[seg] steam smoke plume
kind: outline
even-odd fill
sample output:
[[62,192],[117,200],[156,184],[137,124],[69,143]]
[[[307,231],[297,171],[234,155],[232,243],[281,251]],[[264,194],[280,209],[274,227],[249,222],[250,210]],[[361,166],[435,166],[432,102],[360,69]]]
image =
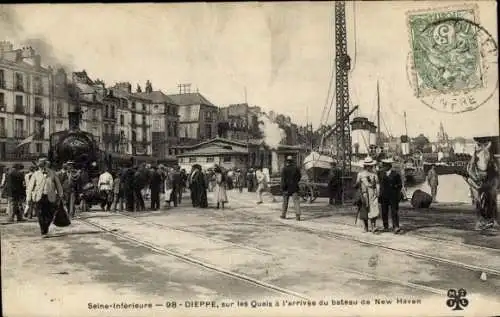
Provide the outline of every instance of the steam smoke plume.
[[14,49],[27,46],[31,46],[41,57],[41,61],[44,66],[51,66],[57,68],[62,67],[67,73],[71,73],[75,69],[73,65],[71,57],[67,57],[63,58],[56,53],[50,43],[45,39],[43,35],[34,35],[30,34],[28,38],[27,30],[24,29],[22,20],[17,13],[14,6],[10,5],[0,5],[0,40],[4,40],[11,41],[14,46]]
[[260,120],[259,129],[263,134],[264,138],[264,142],[272,149],[276,149],[279,145],[282,140],[286,137],[285,131],[280,128],[278,124],[271,121],[269,117],[263,114],[259,114],[259,122]]

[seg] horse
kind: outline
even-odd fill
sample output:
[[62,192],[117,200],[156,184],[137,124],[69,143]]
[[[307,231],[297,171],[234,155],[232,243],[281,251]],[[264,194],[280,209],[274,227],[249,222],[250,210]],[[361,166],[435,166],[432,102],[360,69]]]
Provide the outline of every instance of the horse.
[[466,181],[469,185],[473,204],[476,209],[477,220],[475,230],[481,230],[491,228],[498,225],[497,196],[497,192],[500,180],[499,167],[491,152],[491,142],[484,144],[478,144],[470,161],[467,166],[467,174]]

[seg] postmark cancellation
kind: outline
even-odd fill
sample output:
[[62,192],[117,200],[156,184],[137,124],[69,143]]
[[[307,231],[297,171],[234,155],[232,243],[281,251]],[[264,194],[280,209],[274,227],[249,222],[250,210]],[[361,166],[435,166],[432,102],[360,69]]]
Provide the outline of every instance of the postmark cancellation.
[[491,98],[498,85],[497,61],[497,45],[490,33],[480,26],[478,10],[475,5],[450,8],[445,8],[434,10],[407,12],[407,20],[409,35],[410,51],[407,68],[409,81],[417,98],[433,109],[444,112],[457,113],[474,110]]

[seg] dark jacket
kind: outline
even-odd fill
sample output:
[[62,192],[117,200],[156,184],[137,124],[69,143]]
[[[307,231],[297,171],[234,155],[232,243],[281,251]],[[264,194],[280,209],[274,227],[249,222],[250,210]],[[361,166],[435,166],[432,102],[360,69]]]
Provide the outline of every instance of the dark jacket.
[[385,171],[379,173],[380,189],[380,201],[386,201],[384,202],[395,201],[399,201],[401,197],[402,182],[401,175],[396,171],[392,170],[388,176]]
[[180,172],[173,172],[172,176],[171,177],[171,184],[173,189],[179,189],[182,187],[182,183],[183,181],[182,176]]
[[24,174],[18,170],[14,170],[6,176],[5,188],[6,186],[6,196],[11,198],[15,200],[21,200],[25,198]]
[[158,171],[154,171],[151,176],[150,185],[151,190],[155,190],[159,191],[161,187],[163,180],[162,181],[162,176]]
[[299,168],[295,166],[291,165],[283,168],[281,174],[281,188],[284,194],[286,193],[291,194],[295,193],[299,191],[299,182],[301,178],[301,172]]

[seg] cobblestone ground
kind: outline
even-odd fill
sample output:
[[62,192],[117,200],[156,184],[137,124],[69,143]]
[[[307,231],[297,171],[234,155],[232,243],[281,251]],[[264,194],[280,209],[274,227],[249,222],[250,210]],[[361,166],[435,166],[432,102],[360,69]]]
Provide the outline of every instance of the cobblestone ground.
[[[279,218],[281,202],[272,203],[270,197],[262,204],[256,204],[256,194],[229,191],[229,204],[223,209],[195,209],[186,201],[179,207],[153,212],[127,213],[120,214],[95,211],[86,214],[67,228],[52,228],[49,238],[41,239],[36,221],[2,225],[2,278],[4,316],[46,316],[131,315],[172,314],[173,309],[198,316],[240,313],[245,301],[275,306],[275,300],[299,299],[330,302],[330,307],[309,307],[253,308],[273,315],[277,312],[302,315],[334,314],[342,312],[334,309],[331,300],[345,300],[348,305],[338,304],[336,309],[363,308],[360,301],[376,303],[376,313],[386,315],[403,315],[415,309],[437,312],[452,312],[446,305],[448,289],[466,288],[470,305],[465,309],[478,312],[482,301],[488,302],[488,307],[495,308],[500,288],[500,233],[495,230],[484,232],[473,231],[475,215],[469,205],[441,203],[430,210],[416,212],[403,204],[401,212],[402,235],[364,233],[359,222],[355,224],[355,211],[349,207],[330,207],[323,198],[311,204],[303,204],[303,221],[295,221],[292,207],[286,221]],[[194,308],[195,301],[214,301],[218,309]],[[130,309],[115,306],[122,304],[151,304],[152,308],[147,307]],[[112,306],[96,308],[96,304],[107,304]],[[381,300],[393,302],[383,305]]]

